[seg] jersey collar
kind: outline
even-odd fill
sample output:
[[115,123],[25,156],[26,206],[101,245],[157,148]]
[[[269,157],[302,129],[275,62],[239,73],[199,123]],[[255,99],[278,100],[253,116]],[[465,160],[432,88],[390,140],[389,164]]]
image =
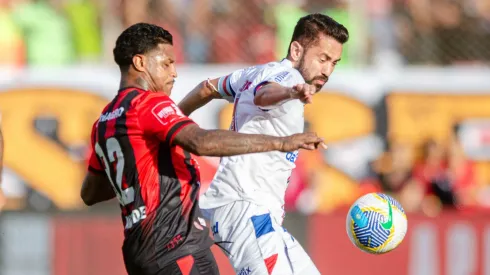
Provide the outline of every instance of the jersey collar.
[[293,65],[291,61],[285,58],[283,59],[279,62],[283,65],[287,66],[291,68],[293,68]]

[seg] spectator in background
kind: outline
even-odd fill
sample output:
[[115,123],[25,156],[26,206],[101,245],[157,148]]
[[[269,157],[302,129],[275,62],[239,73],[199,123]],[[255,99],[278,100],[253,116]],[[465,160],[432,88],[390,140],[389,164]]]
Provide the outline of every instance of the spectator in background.
[[242,11],[239,3],[233,1],[226,5],[221,10],[217,10],[211,24],[213,28],[210,39],[211,39],[210,63],[243,63],[246,58],[243,45],[245,40],[247,39],[246,35],[242,32],[243,24],[244,17],[249,19],[246,10]]
[[72,36],[68,22],[62,13],[54,8],[48,0],[17,0],[13,6],[13,16],[14,20],[21,30],[27,47],[27,55],[28,63],[34,65],[65,65],[74,61],[75,54],[73,46]]
[[461,206],[474,206],[476,203],[476,189],[478,186],[475,171],[474,163],[466,158],[456,135],[451,138],[446,150],[439,144],[434,141],[427,142],[424,147],[424,161],[418,164],[414,169],[414,176],[417,181],[425,192],[425,198],[422,207],[425,214],[434,215],[444,208],[453,208]]
[[[187,2],[180,5],[181,10],[178,11],[182,14],[185,12],[189,19],[183,24],[185,36],[185,51],[188,62],[193,63],[204,63],[209,59],[210,43],[210,32],[213,32],[214,27],[210,24],[213,16],[212,12],[213,0],[204,0],[196,1],[189,0],[180,2]],[[179,5],[176,2],[175,5]],[[226,41],[222,42],[226,44]]]
[[436,64],[438,60],[437,57],[437,46],[434,37],[434,33],[433,20],[431,12],[432,9],[431,4],[432,0],[396,0],[394,6],[396,22],[396,28],[395,33],[397,37],[399,49],[403,55],[405,60],[408,64]]
[[358,21],[355,14],[351,13],[353,12],[348,9],[348,0],[331,0],[329,5],[327,5],[321,0],[310,0],[310,3],[317,3],[317,7],[314,6],[311,8],[315,10],[320,9],[324,10],[324,14],[326,14],[330,16],[343,25],[349,30],[350,36],[349,45],[345,46],[342,55],[342,62],[338,63],[337,67],[340,67],[352,65],[353,61],[353,57],[356,53],[352,49],[358,42],[358,38],[360,37]]
[[477,181],[474,162],[466,158],[462,147],[458,140],[455,138],[451,141],[448,156],[448,162],[446,176],[450,186],[450,188],[454,193],[456,205],[463,206],[474,206],[476,203],[476,192],[479,185]]
[[121,0],[108,0],[104,1],[99,1],[97,4],[99,8],[100,12],[100,17],[99,15],[101,30],[101,45],[102,51],[101,62],[113,64],[113,52],[114,44],[117,39],[118,35],[123,31],[123,8]]
[[[173,48],[175,52],[176,60],[178,64],[187,62],[184,46],[184,38],[180,28],[181,18],[179,9],[177,9],[176,1],[168,0],[152,0],[154,1],[149,1],[150,5],[146,5],[146,17],[142,18],[138,21],[132,23],[145,22],[157,25],[169,31],[173,37]],[[131,0],[125,0],[136,2],[132,5],[142,4],[140,2]],[[185,20],[195,20],[194,18],[186,19],[181,22],[186,24]],[[148,3],[148,0],[144,1]]]
[[445,173],[446,161],[446,153],[442,145],[433,140],[430,140],[423,144],[422,155],[422,161],[416,164],[413,171],[413,175],[415,179],[425,187],[425,189],[430,188],[426,186],[428,186],[434,179],[439,178]]
[[86,61],[92,62],[100,60],[101,50],[101,27],[99,24],[99,6],[98,8],[99,1],[95,0],[66,0],[64,3],[64,9],[71,27],[71,31],[73,35],[73,42],[78,60],[83,62]]
[[132,0],[121,0],[121,4],[122,24],[124,29],[134,24],[141,22],[155,24],[171,32],[173,36],[174,47],[176,59],[176,63],[185,63],[184,44],[184,40],[181,34],[179,23],[179,19],[180,17],[177,9],[175,3],[170,0],[140,0],[136,1]]
[[438,64],[445,65],[451,65],[457,62],[459,63],[463,62],[464,63],[474,61],[473,54],[471,49],[472,45],[471,41],[477,42],[474,39],[473,33],[468,27],[469,19],[463,13],[460,3],[452,0],[433,0],[431,12],[434,21],[435,33],[434,33],[437,45],[438,51],[435,51],[433,54],[438,56]]
[[[211,39],[211,46],[210,61],[213,63],[266,63],[276,60],[274,50],[275,44],[274,33],[272,28],[266,24],[265,15],[261,0],[251,0],[249,1],[230,1],[226,4],[215,10],[219,15],[213,17],[212,26],[213,31]],[[287,41],[289,46],[290,33]],[[293,28],[297,22],[293,21]]]
[[249,15],[248,17],[249,23],[244,22],[244,30],[248,38],[244,40],[244,47],[247,53],[247,58],[246,62],[250,63],[261,64],[276,60],[275,51],[276,48],[275,29],[266,23],[266,19],[265,4],[261,2],[263,0],[250,0],[243,3],[248,11]]
[[412,179],[413,155],[412,150],[408,145],[396,142],[394,142],[389,144],[388,151],[372,164],[375,179],[369,183],[377,183],[378,187],[374,189],[372,188],[361,187],[361,189],[368,190],[372,193],[377,191],[384,192],[392,196],[400,202],[407,212],[411,212],[418,211],[421,202],[423,198],[424,192],[422,188]]
[[396,39],[395,30],[395,24],[396,22],[394,12],[395,1],[391,0],[368,0],[366,4],[367,11],[370,18],[370,22],[369,30],[370,34],[368,37],[372,54],[372,61],[374,65],[385,65],[391,67],[400,65],[401,60],[401,56],[397,49],[398,44]]
[[274,24],[276,25],[276,59],[280,59],[284,57],[288,51],[289,44],[291,39],[291,34],[293,31],[297,21],[308,13],[304,10],[306,3],[307,5],[307,0],[277,0],[271,7],[274,20]]
[[450,192],[446,192],[443,190],[448,190],[447,182],[444,180],[447,164],[446,152],[441,144],[433,140],[429,140],[422,146],[422,161],[416,164],[413,170],[413,176],[424,193],[424,199],[421,205],[421,210],[426,214],[430,216],[436,216],[442,209],[442,204],[451,205],[454,203],[453,197]]
[[486,0],[474,0],[474,12],[473,16],[475,20],[476,26],[475,30],[476,32],[475,38],[477,42],[473,51],[481,56],[482,61],[489,65],[490,63],[490,1]]
[[22,34],[20,30],[13,19],[10,9],[12,4],[12,0],[0,0],[0,48],[2,49],[0,52],[0,64],[14,66],[18,67],[24,65],[25,59],[24,48],[24,44]]

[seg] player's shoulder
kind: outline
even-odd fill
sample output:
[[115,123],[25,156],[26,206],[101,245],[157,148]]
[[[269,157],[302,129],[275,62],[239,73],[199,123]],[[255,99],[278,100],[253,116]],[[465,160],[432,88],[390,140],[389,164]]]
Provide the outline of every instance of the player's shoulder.
[[279,61],[271,62],[264,65],[263,74],[265,76],[274,76],[274,81],[279,83],[284,82],[305,82],[302,76],[297,69],[294,68],[289,60],[283,59],[285,60]]
[[169,104],[170,104],[174,103],[172,99],[169,96],[162,92],[152,92],[146,91],[142,93],[133,101],[133,105],[138,109],[142,108],[149,107],[165,102]]

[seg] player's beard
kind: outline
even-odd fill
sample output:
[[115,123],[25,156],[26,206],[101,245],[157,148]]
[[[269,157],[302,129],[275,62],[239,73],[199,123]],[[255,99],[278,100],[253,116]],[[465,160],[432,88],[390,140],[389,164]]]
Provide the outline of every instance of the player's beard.
[[[297,69],[305,80],[306,83],[311,84],[314,82],[312,81],[319,80],[326,82],[324,83],[328,82],[328,77],[324,76],[319,76],[311,77],[307,69],[305,63],[305,61],[304,54],[299,61],[297,68]],[[315,85],[316,89],[317,92],[321,90],[323,86],[323,85],[312,84]]]

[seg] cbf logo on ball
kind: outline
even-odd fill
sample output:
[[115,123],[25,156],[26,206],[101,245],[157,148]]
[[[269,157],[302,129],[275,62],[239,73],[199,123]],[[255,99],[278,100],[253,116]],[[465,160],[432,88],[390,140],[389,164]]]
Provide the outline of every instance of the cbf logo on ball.
[[380,193],[370,193],[359,198],[352,206],[347,214],[346,225],[346,230],[351,242],[363,251],[374,254],[380,254],[388,252],[396,248],[401,243],[405,236],[407,231],[407,217],[400,203],[388,195]]

